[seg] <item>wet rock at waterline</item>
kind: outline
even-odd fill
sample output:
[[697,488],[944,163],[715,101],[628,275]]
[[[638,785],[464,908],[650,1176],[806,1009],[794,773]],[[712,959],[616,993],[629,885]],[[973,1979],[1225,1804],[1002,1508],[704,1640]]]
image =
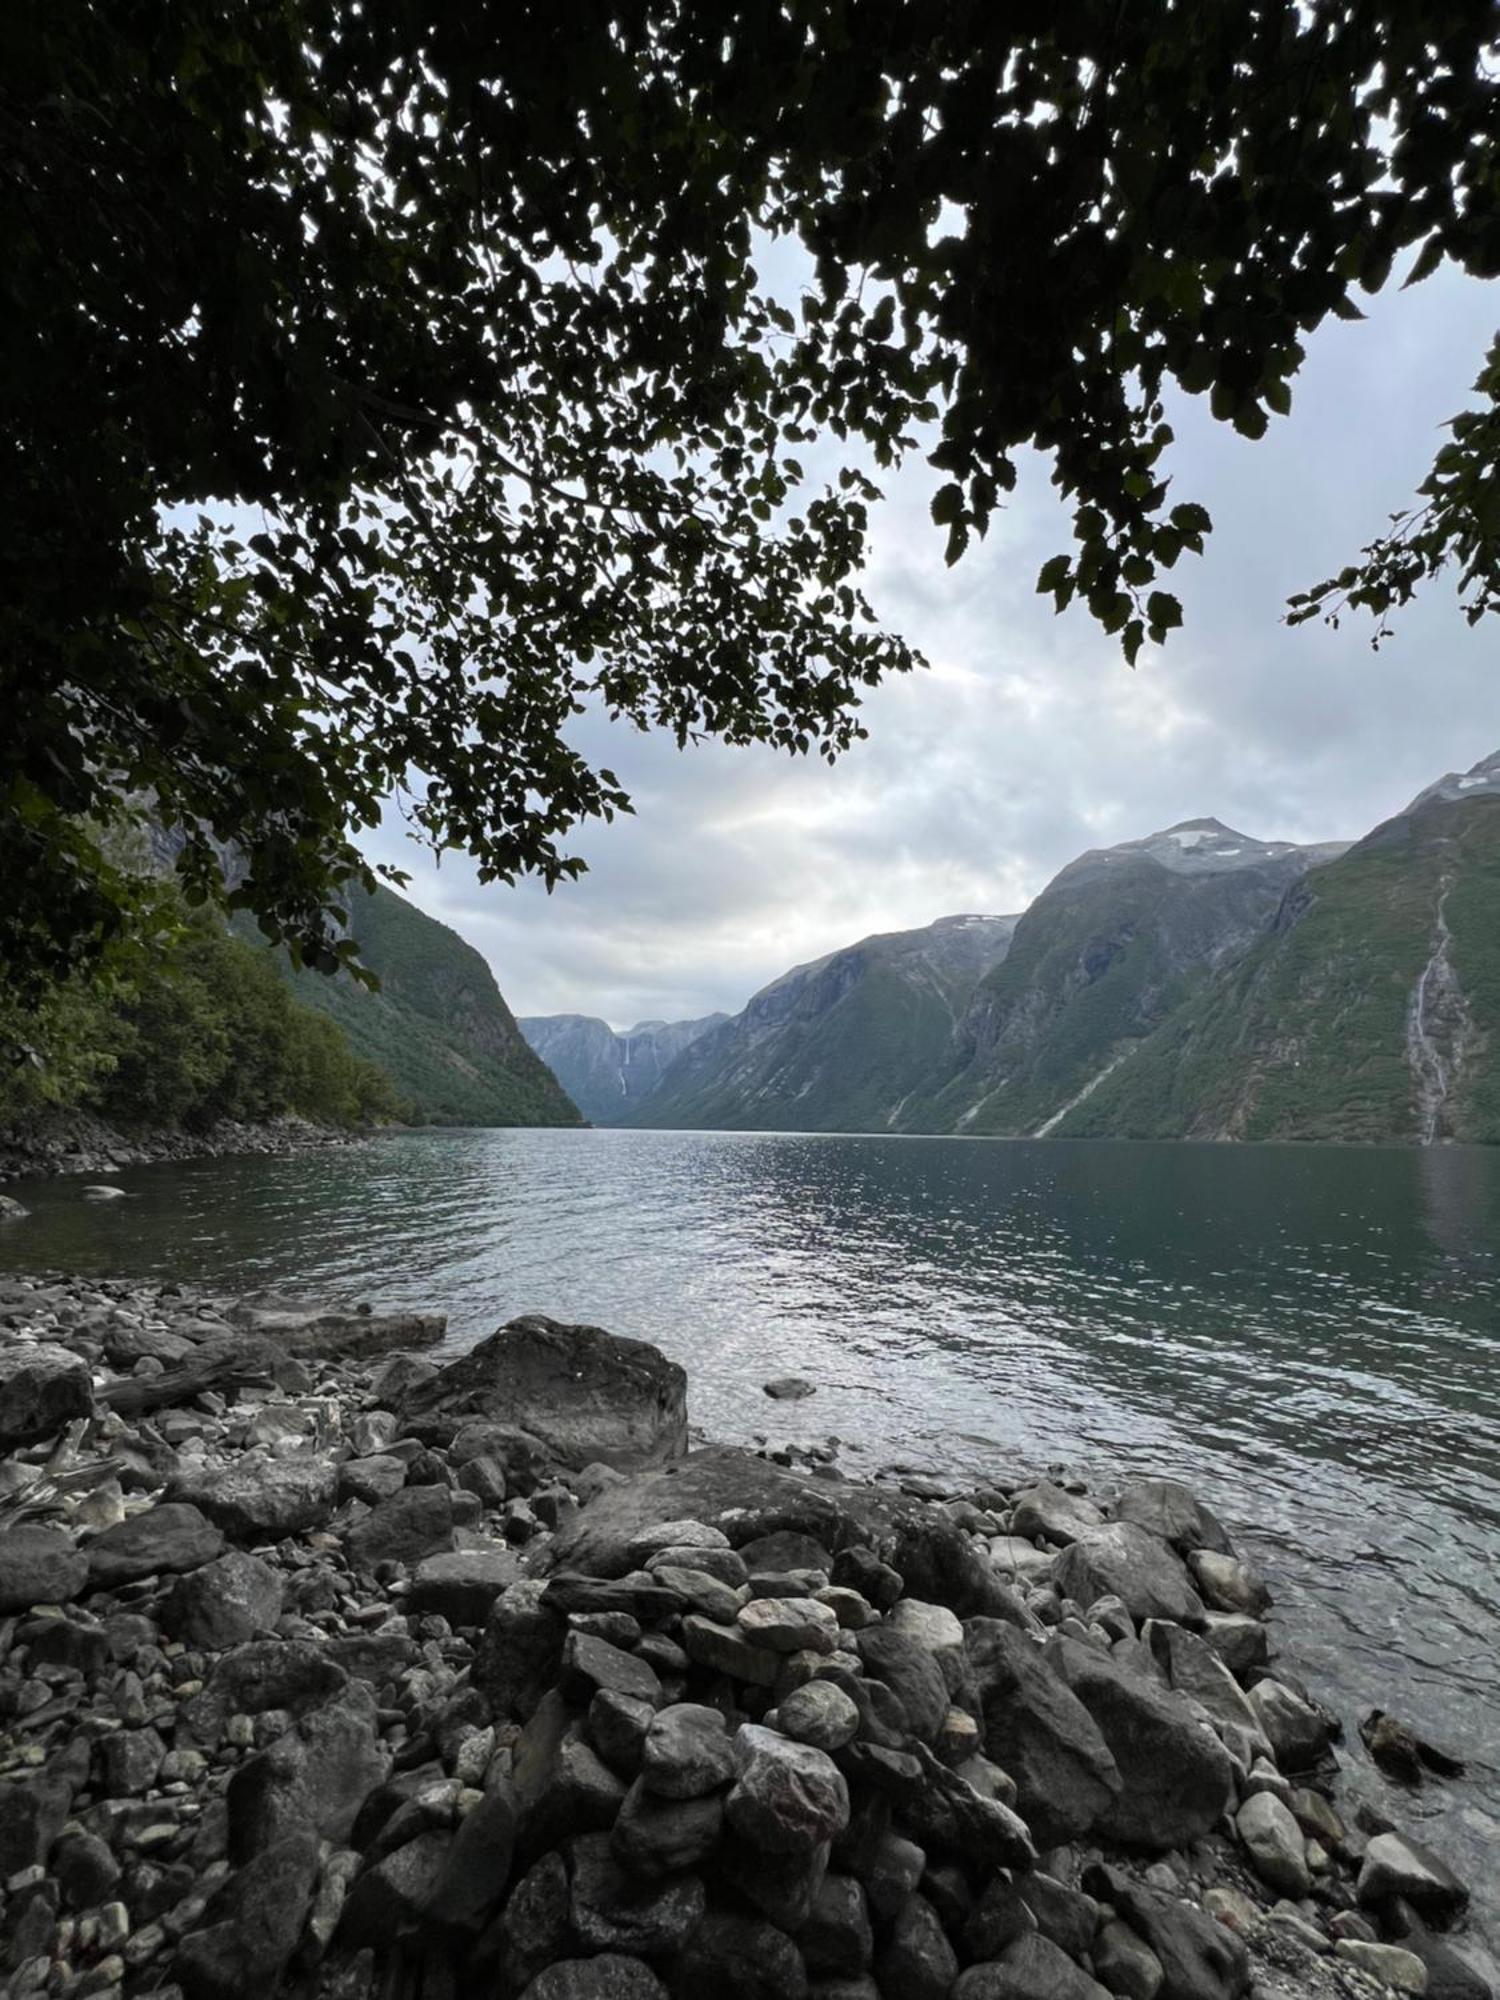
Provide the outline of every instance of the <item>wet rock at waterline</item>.
[[[1483,1994],[1435,1928],[1462,1921],[1466,1889],[1439,1857],[1397,1829],[1364,1837],[1330,1800],[1332,1722],[1298,1684],[1272,1676],[1263,1589],[1195,1498],[1175,1481],[1134,1482],[1117,1503],[1045,1480],[935,1498],[816,1477],[725,1447],[680,1454],[685,1405],[654,1349],[530,1321],[515,1351],[567,1352],[584,1375],[571,1417],[561,1376],[496,1385],[498,1347],[466,1375],[365,1352],[385,1337],[372,1316],[228,1302],[165,1286],[36,1288],[0,1286],[0,1353],[54,1346],[90,1379],[89,1403],[11,1450],[3,1493],[30,1497],[0,1531],[0,1960],[8,1990],[68,2000],[179,1988],[185,1999],[379,2000],[386,1967],[421,1966],[422,1990],[561,2000],[809,1995],[821,2000],[1241,1999],[1413,1992]],[[132,1412],[117,1383],[203,1379],[202,1356],[320,1326],[332,1340]],[[578,1462],[613,1440],[621,1466]]]
[[9,1450],[50,1439],[70,1421],[90,1415],[94,1406],[91,1371],[86,1360],[52,1341],[16,1341],[0,1344],[0,1450]]
[[771,1379],[762,1385],[764,1393],[774,1400],[805,1400],[816,1393],[816,1385],[804,1377],[789,1376]]
[[517,1426],[541,1440],[558,1463],[576,1470],[593,1463],[630,1467],[680,1458],[686,1449],[686,1376],[649,1343],[618,1339],[598,1328],[565,1324],[535,1315],[512,1321],[406,1396],[401,1413],[407,1427],[423,1437],[451,1439],[457,1429],[476,1418]]

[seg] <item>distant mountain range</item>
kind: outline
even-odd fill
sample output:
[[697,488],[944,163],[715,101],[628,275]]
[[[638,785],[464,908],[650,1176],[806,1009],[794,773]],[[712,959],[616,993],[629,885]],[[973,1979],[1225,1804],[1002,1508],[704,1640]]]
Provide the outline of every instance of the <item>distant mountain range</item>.
[[954,916],[920,930],[873,936],[789,972],[755,995],[743,1011],[696,1040],[670,1068],[653,1094],[636,1107],[629,1122],[653,1126],[817,1130],[879,1130],[896,1128],[915,1079],[943,1057],[979,977],[1005,957],[1017,919],[1005,916]]
[[[687,1041],[648,1090],[615,1087],[615,1110],[585,1108],[600,1122],[679,1127],[1233,1139],[1500,1140],[1500,752],[1462,774],[1448,774],[1359,842],[1304,846],[1255,840],[1211,819],[1188,820],[1144,839],[1086,853],[1059,873],[1021,917],[948,917],[923,929],[872,937],[784,974],[728,1019],[680,1024]],[[629,1041],[582,1017],[553,1017],[520,1024],[537,1049],[577,1042]],[[649,1024],[659,1059],[667,1047],[660,1024]]]
[[622,1032],[613,1031],[603,1019],[573,1014],[520,1018],[516,1025],[536,1054],[548,1065],[565,1091],[590,1123],[605,1125],[621,1124],[655,1091],[667,1069],[698,1037],[729,1019],[718,1012],[700,1019],[673,1023],[646,1021]]

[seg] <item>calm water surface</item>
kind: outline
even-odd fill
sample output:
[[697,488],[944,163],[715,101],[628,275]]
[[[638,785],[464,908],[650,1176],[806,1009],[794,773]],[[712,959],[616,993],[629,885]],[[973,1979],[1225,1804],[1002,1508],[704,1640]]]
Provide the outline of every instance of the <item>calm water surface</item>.
[[[1280,1641],[1300,1672],[1344,1712],[1358,1781],[1466,1868],[1492,1947],[1500,1918],[1500,1152],[1204,1147],[674,1133],[482,1131],[403,1134],[321,1157],[147,1168],[117,1177],[135,1199],[96,1207],[67,1180],[18,1189],[35,1213],[0,1235],[0,1267],[182,1277],[447,1309],[457,1349],[523,1310],[588,1320],[655,1342],[689,1368],[693,1419],[716,1436],[840,1437],[849,1471],[903,1464],[1002,1476],[1059,1463],[1103,1479],[1133,1471],[1177,1472],[1202,1490],[1273,1578]],[[1367,1705],[1388,1706],[1471,1760],[1466,1781],[1397,1797],[1365,1763],[1352,1724]],[[759,1384],[786,1371],[810,1375],[820,1390],[809,1404],[771,1406]]]

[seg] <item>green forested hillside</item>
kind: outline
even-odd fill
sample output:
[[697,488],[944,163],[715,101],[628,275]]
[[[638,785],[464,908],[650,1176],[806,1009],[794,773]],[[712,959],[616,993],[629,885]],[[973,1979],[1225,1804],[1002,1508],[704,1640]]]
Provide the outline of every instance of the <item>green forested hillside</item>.
[[577,1125],[582,1118],[551,1072],[525,1042],[484,958],[447,926],[432,919],[390,889],[352,895],[349,929],[359,944],[361,960],[380,979],[374,993],[343,975],[285,972],[300,1000],[337,1023],[358,1055],[381,1066],[418,1119],[432,1122],[490,1125]]
[[902,1115],[906,1129],[1017,1135],[1046,1134],[1065,1122],[1069,1107],[1101,1088],[1103,1080],[1221,967],[1249,948],[1273,917],[1287,888],[1323,851],[1253,840],[1213,820],[1196,820],[1134,842],[1088,853],[1058,874],[1019,921],[1008,954],[978,985],[952,1039]]
[[1352,1140],[1500,1140],[1500,1081],[1494,1060],[1500,1026],[1500,796],[1432,800],[1386,823],[1340,858],[1310,873],[1291,891],[1272,929],[1237,966],[1208,984],[1061,1122],[1058,1132],[1071,1136]]
[[0,1046],[12,1059],[0,1063],[0,1127],[26,1124],[61,1112],[84,1111],[121,1127],[205,1127],[225,1118],[254,1123],[292,1113],[326,1124],[361,1123],[398,1115],[401,1108],[384,1072],[353,1052],[333,1021],[300,1003],[279,977],[266,951],[226,932],[218,916],[186,911],[163,889],[158,943],[120,947],[96,976],[57,983],[39,1006],[0,1020]]

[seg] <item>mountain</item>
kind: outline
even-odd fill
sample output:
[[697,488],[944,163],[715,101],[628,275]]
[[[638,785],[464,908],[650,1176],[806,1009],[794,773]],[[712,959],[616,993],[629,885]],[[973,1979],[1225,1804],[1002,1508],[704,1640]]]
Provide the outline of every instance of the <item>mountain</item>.
[[697,1037],[729,1019],[717,1012],[700,1019],[675,1022],[647,1021],[618,1033],[600,1018],[571,1014],[519,1018],[517,1025],[531,1048],[546,1062],[585,1117],[596,1125],[619,1125],[656,1087],[667,1069]]
[[741,1013],[700,1035],[671,1066],[655,1092],[637,1107],[628,1122],[641,1126],[790,1130],[899,1130],[905,1101],[914,1084],[941,1058],[976,981],[1005,956],[1018,920],[1008,916],[958,915],[918,930],[873,936],[789,972],[756,994]]
[[1463,774],[1449,774],[1340,857],[1307,873],[1290,888],[1268,932],[1240,961],[1216,975],[1057,1127],[1068,1135],[1377,1141],[1500,1140],[1500,756],[1498,752]]
[[1314,847],[1257,841],[1211,818],[1189,820],[1140,840],[1088,852],[1061,871],[1019,920],[1006,957],[978,983],[947,1047],[937,1053],[926,1080],[914,1090],[899,1122],[905,1129],[1044,1136],[1062,1125],[1203,982],[1244,956],[1275,918],[1287,891],[1304,873],[1344,851],[1338,842]]
[[438,1123],[489,1125],[578,1125],[581,1115],[549,1069],[525,1041],[485,959],[453,931],[382,885],[371,894],[351,890],[350,931],[359,943],[362,962],[380,977],[380,991],[371,992],[345,976],[286,970],[298,998],[336,1021],[356,1053],[382,1067],[421,1120]]

